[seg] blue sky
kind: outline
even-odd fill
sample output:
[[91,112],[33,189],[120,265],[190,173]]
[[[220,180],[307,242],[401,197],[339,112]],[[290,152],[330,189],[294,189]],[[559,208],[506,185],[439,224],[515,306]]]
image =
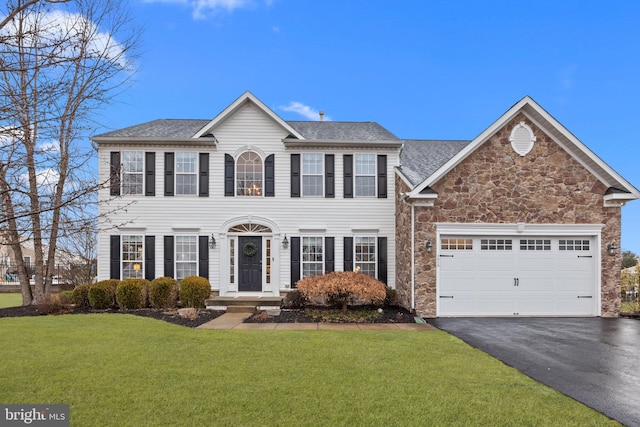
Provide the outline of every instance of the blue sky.
[[[135,78],[132,87],[101,113],[99,133],[159,118],[210,119],[248,89],[286,120],[305,120],[305,110],[315,116],[320,109],[333,121],[376,121],[402,139],[473,139],[522,97],[529,95],[635,187],[640,187],[640,107],[635,103],[640,97],[640,1],[539,1],[533,2],[493,1],[263,0],[134,0],[130,5],[133,21],[144,28]],[[640,254],[640,200],[623,207],[623,248]]]

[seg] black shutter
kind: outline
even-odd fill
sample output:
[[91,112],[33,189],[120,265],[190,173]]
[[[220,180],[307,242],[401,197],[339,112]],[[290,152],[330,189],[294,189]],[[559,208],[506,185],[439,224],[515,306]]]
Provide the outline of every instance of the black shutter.
[[145,236],[144,246],[145,256],[145,279],[149,280],[153,280],[155,277],[155,236]]
[[232,156],[228,154],[225,154],[224,179],[225,196],[234,197],[234,189],[235,185],[234,172],[235,169],[234,160]]
[[344,187],[343,198],[353,198],[354,195],[353,190],[354,185],[353,184],[353,155],[343,155],[344,179]]
[[120,279],[120,235],[111,235],[110,238],[110,279]]
[[332,154],[325,154],[325,198],[335,198],[335,156]]
[[209,197],[209,153],[199,153],[199,197]]
[[110,196],[120,196],[120,152],[110,152]]
[[335,272],[335,237],[325,237],[324,242],[325,240],[325,273]]
[[155,196],[155,185],[156,187],[155,178],[155,152],[145,152],[145,196]]
[[165,172],[165,185],[164,196],[174,196],[174,152],[165,152],[165,164],[164,168]]
[[377,155],[377,181],[378,191],[377,198],[387,198],[387,155]]
[[164,236],[164,277],[174,277],[174,236]]
[[274,154],[270,154],[272,155],[267,156],[265,160],[265,197],[275,197],[275,165]]
[[199,254],[199,264],[198,269],[199,273],[198,273],[200,277],[209,278],[208,274],[209,272],[209,259],[208,236],[198,236]]
[[387,237],[378,237],[378,264],[377,279],[383,283],[387,284]]
[[300,167],[301,169],[300,160],[300,154],[291,154],[291,197],[300,197],[301,195],[300,186],[301,188],[301,182]]
[[294,288],[296,287],[296,283],[300,280],[301,265],[300,254],[301,254],[300,247],[301,242],[299,237],[291,237],[290,242],[291,266],[291,287]]
[[354,270],[353,259],[353,237],[344,237],[344,266],[343,270],[346,272]]

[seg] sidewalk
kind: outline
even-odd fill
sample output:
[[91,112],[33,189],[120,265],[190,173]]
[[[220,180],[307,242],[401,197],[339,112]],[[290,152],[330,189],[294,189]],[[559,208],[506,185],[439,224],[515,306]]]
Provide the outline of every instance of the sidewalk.
[[354,330],[387,331],[406,330],[421,331],[436,330],[436,328],[429,324],[407,323],[329,323],[322,322],[314,323],[243,323],[243,321],[251,315],[247,313],[226,313],[221,316],[211,321],[197,327],[197,329],[226,329],[249,330]]

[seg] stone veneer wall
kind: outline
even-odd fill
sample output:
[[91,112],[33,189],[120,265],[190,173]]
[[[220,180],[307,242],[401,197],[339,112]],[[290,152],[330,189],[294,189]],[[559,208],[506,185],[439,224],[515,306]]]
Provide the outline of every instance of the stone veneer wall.
[[395,178],[396,210],[396,243],[396,291],[400,304],[407,309],[411,309],[411,259],[412,255],[411,240],[411,206],[402,199],[402,195],[410,190],[409,186],[396,174]]
[[[520,113],[432,187],[438,194],[434,207],[415,207],[415,233],[416,245],[415,258],[416,314],[426,317],[436,317],[436,250],[428,254],[423,243],[430,237],[436,246],[435,222],[467,223],[590,224],[603,224],[601,256],[601,316],[614,317],[620,313],[620,276],[621,256],[607,255],[606,244],[614,241],[620,248],[621,211],[620,207],[604,207],[603,196],[607,188],[533,123]],[[537,139],[531,152],[523,157],[514,152],[509,141],[510,132],[521,120],[532,128]],[[410,231],[410,211],[398,220],[397,248],[399,254],[397,271],[408,267],[404,253],[405,247],[406,220]],[[406,287],[412,284],[399,272],[396,283],[404,305],[406,303]],[[399,206],[397,211],[399,216],[405,209]]]

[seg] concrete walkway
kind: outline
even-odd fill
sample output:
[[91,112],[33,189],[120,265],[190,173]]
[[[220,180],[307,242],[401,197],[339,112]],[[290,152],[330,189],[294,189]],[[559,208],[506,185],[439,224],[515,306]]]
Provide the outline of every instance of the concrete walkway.
[[381,331],[388,331],[407,330],[420,331],[437,330],[434,326],[428,324],[406,323],[397,323],[393,324],[383,323],[370,323],[366,324],[348,323],[327,323],[323,322],[313,323],[243,323],[243,321],[251,315],[248,313],[226,313],[221,316],[198,327],[198,329],[225,329],[248,330],[358,330]]

